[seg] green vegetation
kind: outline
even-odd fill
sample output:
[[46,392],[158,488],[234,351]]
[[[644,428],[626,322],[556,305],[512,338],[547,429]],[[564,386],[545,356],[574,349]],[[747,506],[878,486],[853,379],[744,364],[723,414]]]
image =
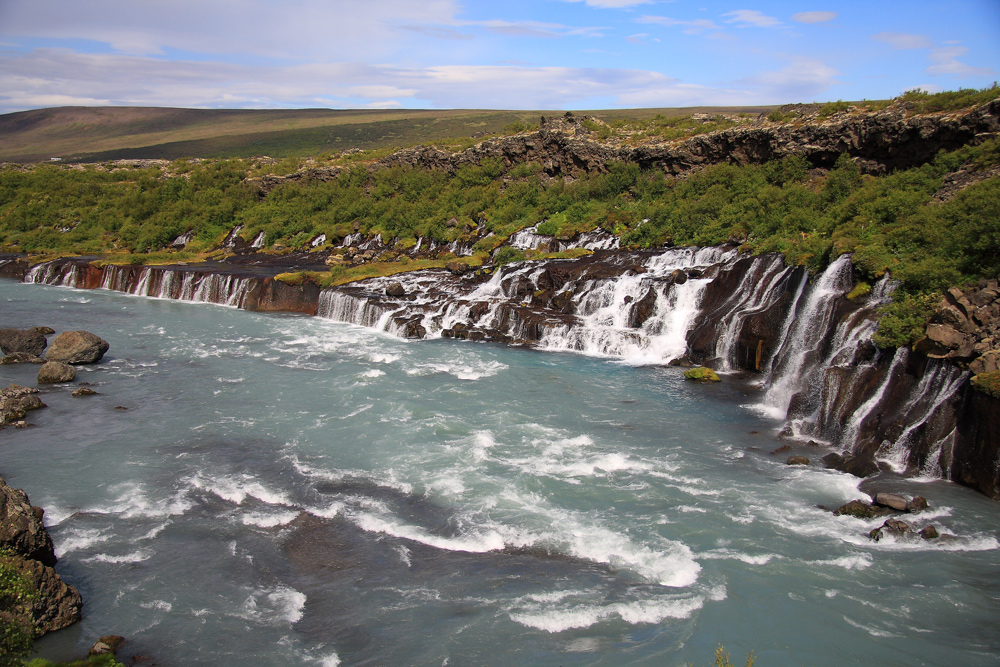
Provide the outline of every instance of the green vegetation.
[[[1000,269],[1000,177],[982,179],[943,203],[934,200],[947,175],[960,169],[986,171],[1000,166],[1000,142],[995,139],[940,155],[923,166],[878,177],[863,175],[851,159],[843,155],[831,169],[817,170],[801,156],[749,167],[720,164],[678,178],[633,164],[613,163],[603,172],[578,175],[575,179],[545,178],[538,163],[504,165],[498,158],[462,166],[454,172],[400,166],[376,169],[371,161],[384,153],[359,152],[322,158],[177,160],[164,167],[108,165],[0,167],[0,250],[28,252],[41,258],[69,254],[92,254],[120,263],[167,263],[205,259],[236,226],[247,243],[264,234],[266,253],[312,250],[310,241],[325,233],[327,250],[355,230],[395,246],[379,265],[338,266],[314,279],[324,285],[437,265],[448,257],[411,260],[400,255],[421,237],[441,243],[472,243],[478,265],[491,253],[496,264],[544,256],[503,246],[511,234],[530,225],[563,240],[598,227],[622,237],[623,248],[654,248],[666,245],[714,245],[731,241],[750,253],[779,252],[790,262],[817,272],[842,253],[851,253],[864,285],[872,285],[887,272],[902,283],[894,303],[886,308],[876,341],[882,346],[908,345],[922,330],[937,294],[949,287],[996,275]],[[658,116],[644,120],[580,121],[593,133],[657,133],[662,139],[740,122],[734,116]],[[938,94],[907,92],[902,101],[934,108],[973,104],[997,96],[996,89]],[[183,251],[167,249],[175,238],[190,231],[194,237]],[[324,178],[296,178],[297,172],[326,169]],[[525,120],[506,124],[504,131],[531,129]],[[836,101],[819,109],[840,110],[848,104]],[[850,295],[862,297],[865,286]]]
[[[715,654],[715,667],[733,667],[728,651],[720,644],[716,649]],[[746,656],[746,667],[753,667],[755,663],[755,656],[752,650]]]
[[21,559],[7,551],[0,551],[0,667],[20,664],[21,660],[30,652],[36,632],[31,614],[31,605],[38,597],[38,592],[30,580],[21,570]]
[[850,103],[839,100],[835,102],[829,102],[823,105],[818,112],[820,117],[823,118],[839,113],[850,110],[852,105]]
[[1000,96],[1000,88],[995,82],[992,87],[981,89],[960,89],[956,91],[947,91],[936,93],[929,93],[919,89],[909,90],[897,99],[907,104],[914,113],[925,113],[958,110],[987,103]]
[[973,387],[977,390],[996,398],[1000,398],[1000,371],[994,371],[977,374],[973,377],[971,381]]

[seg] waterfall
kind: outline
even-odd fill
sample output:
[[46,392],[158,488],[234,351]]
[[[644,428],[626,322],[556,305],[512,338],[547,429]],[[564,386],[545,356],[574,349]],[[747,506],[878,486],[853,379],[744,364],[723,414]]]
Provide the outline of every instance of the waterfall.
[[808,388],[809,384],[815,380],[816,358],[822,345],[830,334],[830,322],[837,299],[851,290],[851,264],[849,255],[842,255],[826,269],[811,287],[800,312],[796,312],[791,329],[781,344],[775,356],[777,360],[771,378],[766,383],[766,391],[759,408],[765,414],[778,418],[784,418],[795,394]]

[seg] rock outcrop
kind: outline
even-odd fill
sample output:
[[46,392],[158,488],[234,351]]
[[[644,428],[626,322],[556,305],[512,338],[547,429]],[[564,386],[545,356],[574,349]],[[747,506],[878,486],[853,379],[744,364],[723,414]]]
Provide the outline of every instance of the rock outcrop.
[[678,141],[634,147],[610,145],[594,141],[576,118],[549,119],[537,132],[486,140],[462,152],[452,154],[433,147],[417,147],[396,152],[376,163],[380,167],[403,165],[452,171],[466,165],[481,165],[485,159],[498,159],[507,167],[526,162],[540,163],[549,176],[572,176],[587,172],[604,171],[611,162],[634,162],[643,167],[655,167],[672,174],[680,174],[712,164],[727,163],[739,165],[761,163],[794,155],[803,156],[816,167],[831,167],[841,154],[851,155],[866,173],[883,173],[926,163],[942,150],[953,150],[1000,131],[1000,103],[999,99],[969,111],[910,116],[903,105],[894,105],[882,111],[859,114],[842,114],[808,123],[771,123],[763,120]]
[[27,412],[46,407],[44,403],[37,397],[38,389],[24,387],[12,384],[10,387],[0,390],[0,426],[19,423],[25,418]]
[[81,618],[82,601],[78,592],[62,580],[52,567],[56,562],[52,541],[42,523],[43,510],[31,505],[27,495],[19,489],[12,489],[0,478],[0,566],[5,572],[4,585],[16,585],[23,593],[10,608],[1,610],[13,615],[13,621],[27,619],[37,635],[67,627]]
[[86,331],[69,331],[58,335],[53,341],[46,354],[46,358],[50,361],[62,362],[68,364],[84,364],[95,363],[100,360],[110,347],[108,343],[96,335]]
[[47,343],[45,336],[40,331],[32,329],[25,330],[11,329],[0,329],[0,349],[5,355],[22,354],[37,357],[41,356],[46,347]]

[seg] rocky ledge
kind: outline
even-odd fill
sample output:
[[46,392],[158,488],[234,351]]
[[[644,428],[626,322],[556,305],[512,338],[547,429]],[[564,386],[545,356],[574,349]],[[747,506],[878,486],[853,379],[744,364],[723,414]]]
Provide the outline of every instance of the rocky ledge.
[[30,638],[67,627],[81,618],[82,600],[75,588],[66,584],[53,568],[57,561],[51,539],[42,523],[43,509],[31,505],[27,495],[22,490],[10,488],[0,477],[0,575],[0,601],[0,623],[19,629]]

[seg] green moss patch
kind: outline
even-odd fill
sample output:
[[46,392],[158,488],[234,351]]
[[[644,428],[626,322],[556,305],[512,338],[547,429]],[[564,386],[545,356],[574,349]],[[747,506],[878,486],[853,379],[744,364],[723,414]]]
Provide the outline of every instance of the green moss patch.
[[972,377],[971,381],[972,385],[976,390],[1000,399],[1000,371],[993,371],[978,374]]
[[712,369],[705,367],[695,367],[684,372],[685,377],[690,380],[705,382],[720,382],[720,377]]

